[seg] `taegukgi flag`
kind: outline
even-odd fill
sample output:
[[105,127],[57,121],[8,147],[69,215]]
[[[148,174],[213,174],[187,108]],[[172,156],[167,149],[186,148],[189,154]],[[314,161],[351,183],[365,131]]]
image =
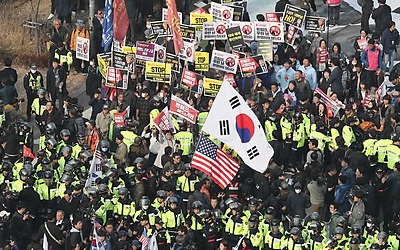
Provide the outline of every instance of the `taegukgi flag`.
[[267,169],[268,164],[274,153],[273,149],[266,139],[264,132],[260,123],[256,116],[240,95],[225,79],[216,97],[202,130],[219,140],[225,143],[236,151],[246,164],[253,169],[262,173]]

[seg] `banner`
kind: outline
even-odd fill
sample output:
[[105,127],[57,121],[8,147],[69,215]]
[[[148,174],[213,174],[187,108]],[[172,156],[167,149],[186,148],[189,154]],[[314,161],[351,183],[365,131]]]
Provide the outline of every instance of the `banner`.
[[113,8],[112,1],[114,0],[106,0],[105,2],[104,19],[103,23],[102,44],[104,51],[105,52],[109,51],[109,49],[112,43],[113,39]]
[[254,26],[252,22],[242,22],[234,21],[230,23],[230,27],[232,27],[239,26],[244,40],[246,41],[249,40],[253,41],[255,38],[255,31]]
[[93,158],[91,161],[91,163],[88,175],[89,175],[87,180],[86,181],[85,185],[85,189],[92,187],[96,187],[96,179],[100,178],[101,180],[102,178],[102,158],[101,153],[97,148],[98,145],[96,145],[96,148],[94,153]]
[[189,41],[193,41],[196,37],[196,28],[192,26],[188,25],[181,24],[181,35],[183,39]]
[[283,15],[283,22],[289,25],[291,25],[299,29],[301,29],[302,26],[307,13],[307,11],[295,6],[288,4],[286,4],[285,9]]
[[190,25],[195,27],[196,29],[201,31],[203,27],[203,23],[208,22],[212,22],[213,20],[212,15],[210,14],[205,14],[195,13],[191,12],[190,15]]
[[76,39],[76,58],[79,59],[86,61],[89,61],[89,56],[90,40],[86,38],[84,38],[77,36]]
[[141,42],[140,41],[136,42],[136,59],[146,61],[154,61],[155,50],[155,46],[156,45],[145,42]]
[[184,46],[183,41],[183,39],[181,35],[180,24],[181,22],[179,18],[177,10],[176,1],[174,0],[166,0],[166,2],[168,10],[167,18],[168,26],[171,28],[173,39],[175,54],[177,55],[181,50]]
[[198,71],[208,71],[209,69],[209,56],[208,52],[197,52],[196,50],[195,55],[195,70]]
[[273,61],[273,45],[272,41],[268,41],[264,40],[265,41],[259,41],[257,45],[257,55],[262,55],[265,60],[269,61]]
[[306,16],[305,19],[305,30],[311,31],[324,32],[326,31],[326,18],[324,17],[318,17]]
[[206,76],[203,80],[204,88],[204,95],[207,96],[215,97],[219,91],[222,84],[222,81],[210,78],[206,78]]
[[180,52],[179,53],[179,57],[180,59],[186,61],[191,62],[193,63],[195,59],[195,52],[194,43],[184,41],[184,45]]
[[146,80],[150,81],[161,82],[165,82],[169,83],[171,80],[171,64],[167,63],[162,63],[146,61],[145,78]]
[[109,53],[99,54],[97,54],[97,58],[99,71],[103,78],[106,79],[107,77],[107,67],[111,65],[111,52],[107,52]]
[[128,70],[112,67],[107,67],[107,74],[106,81],[105,85],[109,87],[117,88],[122,89],[127,89],[128,84],[128,80],[129,74]]
[[114,30],[114,38],[120,42],[122,44],[124,40],[128,30],[129,24],[129,20],[126,8],[125,1],[123,0],[114,0],[113,4],[114,6],[114,18],[113,22]]
[[197,120],[197,116],[199,112],[199,111],[195,109],[187,103],[174,95],[172,95],[170,103],[170,113],[174,114],[185,119],[189,122],[193,124],[195,124]]
[[187,69],[183,69],[182,75],[181,82],[188,87],[191,88],[196,85],[198,84],[196,76],[196,73],[188,70]]
[[205,122],[202,131],[207,133],[226,144],[238,153],[246,165],[262,174],[266,170],[274,153],[273,149],[266,139],[264,131],[257,117],[240,94],[228,83],[224,82],[221,87],[219,92],[215,99],[211,109]]
[[245,73],[253,73],[255,72],[257,67],[259,67],[259,66],[256,62],[252,57],[247,57],[249,58],[245,58],[239,59],[239,68],[243,77]]
[[226,29],[228,25],[224,22],[212,22],[208,23],[203,23],[202,38],[202,40],[227,40]]
[[170,114],[168,110],[168,107],[166,107],[154,118],[153,123],[157,128],[158,130],[163,131],[171,130],[171,131],[175,132],[174,124],[173,123]]
[[270,37],[270,40],[273,42],[284,42],[284,24],[281,22],[267,22],[268,29]]
[[268,23],[266,22],[254,22],[255,36],[255,40],[258,41],[266,40],[270,40],[269,27]]
[[213,21],[218,22],[223,21],[225,22],[229,22],[233,20],[233,15],[234,9],[228,6],[227,6],[213,2],[211,2],[210,14],[212,15],[213,19]]
[[237,27],[233,27],[226,29],[226,32],[229,44],[233,49],[242,49],[240,48],[244,45],[244,41],[242,33],[240,27],[236,26]]
[[150,23],[152,33],[155,34],[156,34],[160,37],[172,36],[171,30],[169,29],[168,24],[166,21],[155,21]]
[[211,59],[211,63],[210,68],[216,69],[219,70],[226,72],[235,74],[237,69],[239,56],[231,54],[216,50],[213,50]]

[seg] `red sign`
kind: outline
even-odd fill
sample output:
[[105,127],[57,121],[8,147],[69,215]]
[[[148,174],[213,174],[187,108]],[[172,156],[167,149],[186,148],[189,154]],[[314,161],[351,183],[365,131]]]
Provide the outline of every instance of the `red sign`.
[[147,61],[154,61],[155,49],[155,44],[153,44],[145,42],[138,41],[137,43],[136,41],[136,59]]
[[155,126],[160,130],[162,131],[171,130],[174,132],[174,126],[172,122],[171,117],[170,115],[167,107],[165,107],[154,119],[153,121]]
[[122,111],[124,112],[118,113],[114,113],[114,121],[116,126],[118,127],[125,126],[125,119],[127,114],[127,110]]
[[255,72],[258,65],[253,58],[249,57],[251,58],[245,58],[239,59],[239,66],[242,73],[251,73]]
[[174,114],[185,119],[189,122],[193,124],[195,124],[199,111],[190,106],[190,105],[181,99],[173,95],[170,102],[170,113]]
[[182,75],[182,82],[190,88],[191,88],[196,85],[197,85],[197,80],[196,73],[193,72],[188,70],[184,69]]
[[266,17],[265,21],[268,22],[280,22],[279,17],[278,19],[277,13],[273,12],[267,12],[265,17]]

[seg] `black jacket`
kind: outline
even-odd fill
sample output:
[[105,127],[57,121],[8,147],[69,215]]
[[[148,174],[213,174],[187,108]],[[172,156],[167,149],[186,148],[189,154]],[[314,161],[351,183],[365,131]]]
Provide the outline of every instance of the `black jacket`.
[[17,72],[15,69],[8,67],[7,67],[0,71],[0,82],[2,82],[4,86],[5,85],[15,85],[15,84],[17,81],[18,77]]
[[55,71],[53,67],[49,68],[47,72],[46,83],[46,88],[48,92],[53,99],[52,101],[54,102],[58,95],[61,94],[65,96],[69,94],[68,93],[66,86],[66,82],[67,76],[65,69],[60,66],[56,69],[58,70],[59,78],[59,84],[62,84],[61,93],[59,91],[56,81]]
[[[59,227],[53,222],[45,222],[40,228],[36,239],[40,239],[44,237],[45,233],[47,238],[48,242],[48,243],[52,250],[64,250],[65,248],[65,237],[63,233]],[[45,225],[47,225],[48,231],[45,227]],[[56,243],[55,239],[56,240],[58,241]]]
[[389,5],[383,4],[384,5],[379,5],[379,7],[372,12],[372,17],[375,21],[376,24],[375,33],[376,34],[380,36],[385,29],[388,28],[392,20],[391,11],[391,9]]

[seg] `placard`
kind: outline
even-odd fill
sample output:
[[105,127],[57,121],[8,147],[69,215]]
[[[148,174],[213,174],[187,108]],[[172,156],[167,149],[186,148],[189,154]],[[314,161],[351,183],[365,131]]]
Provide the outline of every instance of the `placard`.
[[243,17],[244,9],[245,8],[241,6],[231,5],[229,4],[228,6],[232,7],[234,9],[233,16],[233,21],[241,21]]
[[230,27],[240,26],[238,27],[240,27],[243,38],[245,41],[249,40],[251,41],[255,39],[255,31],[254,26],[252,22],[242,22],[234,21],[230,23]]
[[149,81],[162,82],[169,83],[171,80],[171,64],[167,63],[162,63],[146,61],[145,78],[145,79]]
[[210,14],[212,15],[213,19],[213,21],[218,22],[229,22],[233,20],[233,17],[234,9],[228,6],[227,6],[213,2],[211,2]]
[[103,78],[106,79],[107,77],[107,67],[111,65],[111,52],[106,52],[108,53],[98,54],[97,53],[97,58],[99,71]]
[[[278,13],[274,12],[267,12],[265,16],[265,22],[280,22],[280,17],[279,19]],[[282,15],[284,13],[281,13],[281,17]]]
[[[167,8],[163,8],[162,11],[162,21],[167,21],[168,19],[168,10]],[[182,20],[182,12],[178,12],[179,19],[181,24],[183,23]]]
[[211,22],[209,23],[204,23],[203,25],[202,36],[202,40],[227,40],[226,29],[228,25],[224,22]]
[[146,61],[154,61],[155,49],[155,45],[150,43],[138,41],[137,43],[136,41],[136,59]]
[[268,30],[269,30],[270,38],[272,42],[284,42],[284,26],[282,22],[267,22]]
[[265,60],[269,61],[273,61],[273,45],[272,41],[269,41],[265,40],[263,41],[259,41],[257,47],[257,55],[261,55],[263,56]]
[[195,70],[198,71],[208,71],[209,69],[209,56],[208,52],[197,52],[196,50],[195,55]]
[[188,25],[181,24],[180,26],[181,34],[182,38],[185,40],[189,41],[193,41],[196,37],[195,32],[196,34],[196,28],[192,26]]
[[170,113],[174,114],[185,119],[189,122],[193,124],[195,124],[197,120],[197,116],[199,112],[199,111],[190,106],[189,104],[174,95],[172,95],[170,103]]
[[210,96],[215,97],[219,91],[220,88],[222,84],[222,81],[214,79],[204,77],[206,78],[203,79],[204,89],[204,95],[206,96]]
[[235,74],[237,69],[239,56],[216,50],[213,50],[211,59],[211,63],[210,68],[216,69],[219,70],[226,72]]
[[122,52],[113,51],[112,54],[112,66],[116,68],[127,70],[128,69],[126,59],[127,54],[126,54]]
[[320,17],[306,16],[305,21],[305,29],[309,31],[325,32],[326,28],[326,18],[324,17]]
[[268,66],[269,66],[268,62],[264,59],[263,55],[255,55],[257,56],[253,56],[253,60],[256,62],[257,66],[255,72],[256,75],[263,74],[268,72]]
[[117,88],[122,89],[127,89],[128,83],[129,74],[128,70],[112,67],[107,67],[107,74],[106,81],[105,85],[109,87]]
[[254,22],[255,34],[255,40],[258,41],[266,40],[270,40],[269,27],[268,23],[266,22],[260,22],[256,21],[258,22]]
[[86,61],[89,61],[89,55],[90,41],[89,39],[77,36],[76,39],[76,58],[79,59]]
[[284,13],[283,14],[283,22],[287,24],[291,25],[299,29],[302,27],[307,11],[295,6],[288,4],[286,4]]
[[165,62],[169,64],[171,64],[171,69],[173,72],[180,73],[181,67],[180,61],[177,55],[173,54],[167,53]]
[[179,55],[179,59],[190,62],[194,62],[195,56],[195,52],[194,43],[184,41],[184,47],[180,50]]
[[126,54],[136,54],[136,47],[130,46],[122,46],[122,52]]
[[166,59],[166,48],[163,46],[156,44],[155,49],[155,60],[156,62],[165,63]]
[[243,58],[239,59],[239,68],[241,72],[242,76],[243,76],[248,73],[253,73],[255,72],[257,67],[259,67],[259,66],[256,62],[252,57],[246,57],[248,58]]
[[233,27],[226,29],[226,32],[228,40],[230,47],[234,48],[235,49],[239,49],[244,45],[244,41],[242,33],[240,27],[236,26],[237,27]]
[[195,13],[191,12],[190,15],[190,25],[194,26],[197,30],[202,30],[203,26],[203,23],[208,22],[212,22],[213,20],[212,15],[210,14]]
[[299,29],[297,27],[290,25],[288,29],[287,34],[285,36],[285,43],[290,44],[288,45],[293,45],[295,41],[295,36],[297,33]]
[[166,21],[155,21],[150,23],[151,27],[151,30],[153,34],[157,34],[160,37],[172,36],[171,30],[170,29]]

